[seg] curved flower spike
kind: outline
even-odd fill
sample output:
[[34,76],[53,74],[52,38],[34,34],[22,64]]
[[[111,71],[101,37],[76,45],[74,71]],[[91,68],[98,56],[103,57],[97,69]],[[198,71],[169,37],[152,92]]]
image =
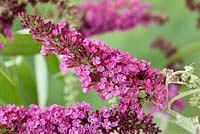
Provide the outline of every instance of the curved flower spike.
[[[133,108],[141,108],[137,110],[138,115],[142,116],[141,111],[142,111],[141,106],[145,102],[149,101],[156,104],[163,109],[167,105],[166,98],[167,94],[165,82],[165,77],[160,70],[151,67],[148,62],[144,61],[138,61],[128,53],[124,53],[117,49],[113,49],[103,42],[98,40],[93,41],[89,39],[83,37],[81,33],[77,32],[75,29],[66,27],[62,24],[53,24],[50,22],[44,22],[42,18],[37,16],[25,15],[21,14],[21,22],[25,28],[30,28],[34,39],[41,42],[45,42],[42,48],[42,54],[44,55],[55,54],[62,57],[60,68],[62,72],[69,68],[73,68],[79,79],[82,83],[82,87],[84,92],[89,92],[93,88],[98,94],[102,100],[107,100],[115,96],[117,96],[124,99],[129,98],[136,98],[136,102],[137,106],[133,106]],[[133,105],[136,103],[132,103]]]

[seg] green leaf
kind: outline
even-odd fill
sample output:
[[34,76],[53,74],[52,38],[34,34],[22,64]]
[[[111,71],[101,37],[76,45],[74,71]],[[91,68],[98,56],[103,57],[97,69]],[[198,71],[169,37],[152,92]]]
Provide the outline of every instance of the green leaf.
[[41,43],[39,43],[32,39],[32,35],[28,34],[14,34],[13,36],[13,40],[11,41],[5,41],[5,37],[0,36],[0,42],[4,42],[5,43],[5,47],[0,52],[1,55],[7,55],[11,56],[22,55],[32,55],[40,52],[41,47]]
[[0,71],[7,79],[13,86],[14,84],[14,83],[11,77],[11,75],[8,69],[5,65],[3,60],[1,56],[0,58]]
[[64,85],[65,87],[64,78],[62,77],[55,77],[57,73],[61,72],[59,70],[59,61],[57,57],[53,55],[47,57],[46,58],[48,69],[49,74],[48,75],[49,80],[48,81],[48,92],[47,105],[56,104],[64,105],[65,104],[64,97]]
[[164,113],[158,112],[156,113],[154,113],[154,122],[159,126],[162,131],[162,133],[166,133],[168,126],[169,122],[168,124],[169,116]]
[[22,59],[21,63],[13,66],[11,68],[14,79],[19,93],[21,98],[23,102],[23,105],[27,106],[31,104],[38,104],[37,91],[36,83],[34,75],[34,69],[33,71],[31,67],[28,63],[28,62],[26,61],[30,59]]
[[199,118],[198,116],[192,117],[186,117],[179,114],[176,116],[176,121],[174,123],[181,127],[189,132],[193,134],[199,134],[200,126],[198,118]]
[[16,87],[8,81],[6,77],[0,73],[0,86],[1,84],[0,91],[0,105],[14,104],[18,105],[22,104],[22,102],[20,96]]
[[200,52],[200,42],[195,42],[197,43],[193,43],[186,45],[185,45],[178,49],[178,52],[171,57],[168,61],[167,63],[171,63],[173,61],[177,59],[183,59],[189,56],[194,54],[195,53]]
[[26,60],[23,60],[21,64],[18,66],[17,67],[17,72],[19,79],[19,84],[21,93],[23,96],[25,103],[29,105],[30,104],[35,103],[33,104],[38,104],[37,93],[36,83],[34,75],[33,71],[34,72],[28,64]]
[[11,82],[5,74],[5,73],[0,72],[0,105],[14,104],[18,105],[22,104],[22,102],[18,91],[14,83]]
[[34,59],[35,73],[37,85],[38,97],[38,102],[40,107],[44,107],[46,106],[47,96],[48,92],[47,94],[48,82],[48,71],[46,62],[45,57],[42,56],[38,54],[39,55],[34,56]]

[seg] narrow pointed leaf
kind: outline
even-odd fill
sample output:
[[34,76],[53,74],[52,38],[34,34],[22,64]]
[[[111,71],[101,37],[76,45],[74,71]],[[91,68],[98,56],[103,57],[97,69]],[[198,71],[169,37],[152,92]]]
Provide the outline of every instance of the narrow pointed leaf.
[[48,82],[49,80],[48,84],[49,82],[48,89],[48,94],[47,105],[56,104],[64,105],[65,104],[64,97],[64,85],[65,87],[64,78],[62,77],[55,77],[56,74],[60,72],[59,69],[59,61],[57,57],[53,55],[46,57],[46,59],[48,67],[48,73],[49,71],[48,78],[49,78]]
[[3,60],[1,56],[0,58],[0,71],[2,74],[3,75],[4,75],[11,84],[14,85],[14,83],[11,77],[11,75],[8,69],[5,65]]
[[18,105],[22,104],[22,100],[21,99],[18,91],[16,86],[7,79],[7,77],[5,77],[5,75],[0,72],[0,105],[14,104]]
[[16,85],[21,98],[23,102],[23,105],[27,106],[31,104],[38,104],[37,93],[36,81],[35,80],[34,71],[29,64],[28,65],[27,59],[22,59],[21,63],[13,66],[12,65],[11,69]]

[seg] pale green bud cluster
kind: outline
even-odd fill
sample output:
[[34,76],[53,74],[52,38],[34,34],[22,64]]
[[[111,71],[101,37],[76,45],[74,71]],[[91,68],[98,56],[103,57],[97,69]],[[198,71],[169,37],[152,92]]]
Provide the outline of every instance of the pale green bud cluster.
[[189,102],[191,106],[200,108],[200,93],[196,94],[193,94],[189,101]]
[[68,70],[66,75],[65,78],[65,84],[64,91],[65,95],[64,99],[65,99],[67,107],[69,105],[77,102],[76,98],[78,97],[81,90],[80,87],[81,84],[80,83],[72,70]]
[[184,67],[185,71],[182,73],[181,77],[181,81],[185,82],[186,84],[187,82],[188,87],[192,88],[196,88],[200,86],[200,81],[199,77],[193,74],[194,72],[194,68],[191,66],[186,66]]
[[163,70],[163,72],[166,76],[167,80],[166,78],[166,83],[168,84],[172,83],[176,84],[185,85],[189,87],[190,88],[198,88],[200,85],[200,78],[196,75],[192,74],[194,73],[194,68],[190,65],[191,66],[186,66],[185,65],[184,70],[175,71],[168,69]]

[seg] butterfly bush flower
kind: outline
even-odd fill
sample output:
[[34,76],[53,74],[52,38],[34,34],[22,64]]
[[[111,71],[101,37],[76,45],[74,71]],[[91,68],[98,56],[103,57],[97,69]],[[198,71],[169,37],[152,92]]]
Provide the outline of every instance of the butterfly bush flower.
[[[154,69],[145,61],[141,61],[139,62],[128,53],[123,53],[116,49],[112,49],[105,44],[104,42],[100,41],[93,41],[82,37],[81,33],[77,32],[75,29],[66,27],[65,23],[53,24],[50,22],[45,23],[40,17],[22,15],[22,19],[23,27],[29,27],[34,38],[38,41],[46,42],[43,46],[41,51],[44,56],[54,53],[63,57],[61,61],[61,71],[64,71],[69,68],[73,68],[79,79],[82,83],[82,87],[84,92],[89,92],[91,88],[94,88],[99,95],[103,100],[107,100],[114,96],[119,96],[119,105],[120,109],[123,109],[121,113],[127,114],[128,111],[133,111],[138,120],[143,120],[145,117],[142,107],[142,101],[147,100],[159,104],[163,107],[166,105],[165,95],[166,96],[165,78],[159,70]],[[109,128],[106,124],[105,128]],[[130,125],[128,129],[131,129]]]
[[142,103],[149,101],[163,108],[167,105],[166,98],[167,93],[165,83],[165,76],[157,69],[152,68],[146,61],[138,61],[128,53],[124,53],[117,49],[113,49],[103,42],[98,40],[93,41],[89,39],[83,37],[81,33],[72,28],[66,27],[64,23],[54,24],[50,22],[46,22],[40,17],[28,15],[21,14],[21,21],[24,28],[31,28],[30,32],[33,34],[33,38],[41,42],[45,42],[42,48],[41,53],[46,56],[50,54],[55,54],[62,57],[60,71],[65,71],[69,68],[75,69],[74,70],[82,84],[83,92],[89,92],[93,88],[98,94],[102,100],[107,100],[115,96],[119,96],[119,99],[126,99],[132,101],[131,97],[135,99],[134,103],[130,103],[137,113],[138,117],[142,119],[143,117]]
[[[50,2],[57,5],[57,10],[59,19],[65,19],[68,24],[72,27],[74,27],[82,33],[85,37],[110,31],[117,30],[126,30],[134,27],[139,24],[148,25],[152,21],[156,23],[162,24],[167,21],[167,17],[158,12],[152,12],[150,4],[142,2],[139,0],[127,0],[129,1],[123,0],[100,0],[99,2],[85,1],[78,5],[74,5],[68,0],[24,0],[20,1],[16,0],[4,0],[0,2],[1,9],[0,12],[0,33],[6,36],[10,41],[12,38],[12,34],[11,29],[14,21],[17,14],[21,12],[25,12],[28,4],[31,4],[34,9],[37,3],[45,3]],[[83,16],[82,18],[79,16]]]
[[100,110],[94,111],[90,104],[83,102],[81,103],[72,105],[67,108],[55,104],[48,107],[42,109],[36,105],[30,105],[28,110],[22,106],[8,105],[4,107],[0,105],[0,132],[4,131],[9,134],[17,133],[20,134],[45,133],[43,134],[105,134],[109,134],[113,132],[118,133],[127,133],[127,134],[144,132],[146,134],[157,134],[161,131],[155,126],[156,124],[152,122],[152,115],[145,115],[143,120],[138,120],[134,112],[135,111],[128,111],[129,107],[127,104],[127,111],[123,114],[117,106],[113,106],[109,109],[103,106]]
[[91,36],[96,34],[100,34],[109,31],[120,30],[124,30],[128,29],[133,28],[139,24],[146,25],[147,25],[152,21],[156,23],[163,24],[167,19],[167,17],[162,15],[158,13],[154,13],[152,12],[152,8],[150,4],[145,2],[141,2],[140,0],[101,0],[97,2],[93,1],[88,1],[82,2],[78,8],[78,13],[83,14],[83,16],[80,22],[80,32],[86,37]]
[[27,27],[31,28],[31,32],[34,38],[38,41],[45,42],[43,46],[41,51],[44,56],[54,53],[63,57],[61,61],[61,69],[65,71],[68,68],[73,68],[78,76],[80,81],[82,82],[82,86],[86,92],[93,88],[97,91],[99,95],[103,100],[107,100],[114,96],[132,96],[137,95],[142,92],[149,99],[159,104],[166,105],[165,97],[166,91],[165,82],[165,78],[159,70],[153,68],[145,61],[138,61],[129,54],[128,53],[124,53],[116,49],[112,49],[102,41],[86,39],[78,32],[74,29],[65,27],[64,23],[60,23],[56,25],[49,22],[45,23],[40,17],[22,15],[22,19],[23,27]]
[[[158,37],[151,42],[151,46],[152,48],[156,48],[160,50],[164,55],[166,59],[170,58],[172,56],[177,52],[177,48],[174,47],[172,42],[171,41],[167,39],[162,37]],[[170,99],[178,95],[178,90],[180,89],[180,85],[176,84],[170,84],[168,87],[168,98]],[[178,59],[172,62],[167,64],[166,67],[166,68],[171,69],[175,71],[179,69],[181,69],[182,63],[183,65],[183,61],[182,59]],[[172,109],[178,111],[182,110],[185,106],[185,101],[182,99],[180,99],[176,101],[171,105]],[[157,112],[161,111],[155,107],[151,105],[150,104],[151,109],[156,112]]]
[[[20,12],[24,12],[26,11],[26,7],[30,2],[32,6],[34,6],[39,2],[45,3],[51,1],[49,0],[18,0],[1,0],[0,3],[0,33],[7,37],[9,41],[10,40],[12,39],[12,26],[15,19]],[[51,0],[52,3],[55,3],[59,0]]]
[[0,3],[0,8],[1,6],[0,13],[0,33],[6,36],[10,41],[12,38],[11,30],[13,23],[13,22],[18,13],[18,12],[22,12],[25,11],[26,4],[25,2],[21,2],[17,0],[1,0]]

